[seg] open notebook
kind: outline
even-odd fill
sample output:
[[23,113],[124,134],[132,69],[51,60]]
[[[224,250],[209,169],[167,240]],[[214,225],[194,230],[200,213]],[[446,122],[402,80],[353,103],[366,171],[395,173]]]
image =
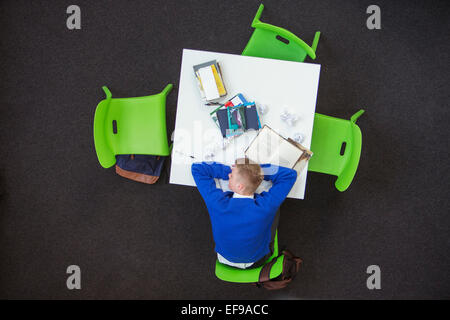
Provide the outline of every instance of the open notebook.
[[269,126],[265,125],[251,143],[245,152],[246,157],[260,164],[269,163],[280,166],[291,168],[295,170],[299,173],[304,169],[307,163],[313,154],[311,151],[291,139],[286,139],[273,130]]

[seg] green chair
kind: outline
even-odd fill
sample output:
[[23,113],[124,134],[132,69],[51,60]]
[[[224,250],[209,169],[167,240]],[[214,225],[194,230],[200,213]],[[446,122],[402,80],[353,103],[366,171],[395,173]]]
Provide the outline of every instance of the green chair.
[[254,18],[251,26],[255,29],[242,54],[241,55],[292,61],[303,62],[307,55],[312,59],[316,58],[316,50],[320,36],[320,32],[318,30],[316,33],[311,47],[291,32],[282,28],[261,22],[260,17],[264,8],[264,4],[261,4]]
[[100,163],[104,168],[112,167],[116,162],[115,156],[121,154],[141,154],[167,156],[171,153],[168,143],[166,129],[166,96],[173,89],[173,84],[168,84],[161,93],[148,96],[128,98],[112,98],[112,94],[106,86],[102,86],[107,97],[97,105],[94,118],[94,140],[97,156]]
[[356,124],[357,119],[364,113],[364,110],[360,110],[352,116],[350,120],[345,120],[317,113],[315,115],[311,146],[311,150],[314,154],[309,161],[308,171],[318,172],[337,176],[338,177],[335,183],[336,188],[341,192],[346,190],[352,182],[358,167],[361,152],[362,142],[362,137],[360,128]]
[[[216,264],[215,273],[218,278],[224,281],[232,282],[237,283],[254,283],[259,281],[259,276],[262,269],[264,265],[253,269],[242,269],[236,268],[223,264],[216,260]],[[284,255],[282,255],[275,263],[272,268],[269,277],[271,279],[275,278],[281,274],[283,267]],[[274,258],[278,257],[278,242],[277,233],[276,231],[274,242],[274,251],[272,255],[265,263],[266,264],[273,260]]]

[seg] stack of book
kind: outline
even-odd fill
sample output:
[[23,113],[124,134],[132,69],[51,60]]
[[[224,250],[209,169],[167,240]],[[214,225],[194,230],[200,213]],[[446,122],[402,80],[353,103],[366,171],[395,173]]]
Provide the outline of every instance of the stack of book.
[[211,117],[221,131],[223,137],[229,137],[239,135],[250,129],[258,130],[262,127],[260,121],[256,106],[254,102],[249,102],[239,93],[228,101],[210,113]]
[[226,95],[227,93],[224,85],[221,71],[219,65],[216,60],[212,60],[195,66],[193,67],[195,76],[197,80],[198,85],[200,92],[201,98],[207,101],[215,100]]

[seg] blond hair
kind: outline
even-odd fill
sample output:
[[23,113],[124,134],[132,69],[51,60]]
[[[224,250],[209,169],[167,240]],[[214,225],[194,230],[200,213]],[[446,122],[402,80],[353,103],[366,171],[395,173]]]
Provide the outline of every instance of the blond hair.
[[235,160],[235,166],[238,170],[238,173],[241,178],[245,180],[245,191],[249,193],[254,193],[262,181],[264,176],[260,165],[253,161],[248,158],[240,158]]

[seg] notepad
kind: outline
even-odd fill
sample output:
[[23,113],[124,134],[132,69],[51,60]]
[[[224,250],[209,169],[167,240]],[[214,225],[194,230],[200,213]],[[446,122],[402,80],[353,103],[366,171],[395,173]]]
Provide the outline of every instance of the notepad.
[[216,99],[220,97],[219,91],[216,84],[212,68],[210,66],[206,67],[205,67],[198,70],[199,75],[200,75],[202,87],[203,87],[206,98],[206,100],[212,100]]
[[269,126],[265,125],[251,143],[245,152],[246,157],[258,163],[263,164],[268,163],[294,169],[299,173],[302,171],[313,154],[310,150],[290,139],[286,139],[273,130]]
[[215,66],[216,65],[211,65],[211,68],[213,73],[217,88],[219,92],[219,95],[222,96],[226,94],[226,90],[225,89],[221,78],[220,75],[217,70]]

